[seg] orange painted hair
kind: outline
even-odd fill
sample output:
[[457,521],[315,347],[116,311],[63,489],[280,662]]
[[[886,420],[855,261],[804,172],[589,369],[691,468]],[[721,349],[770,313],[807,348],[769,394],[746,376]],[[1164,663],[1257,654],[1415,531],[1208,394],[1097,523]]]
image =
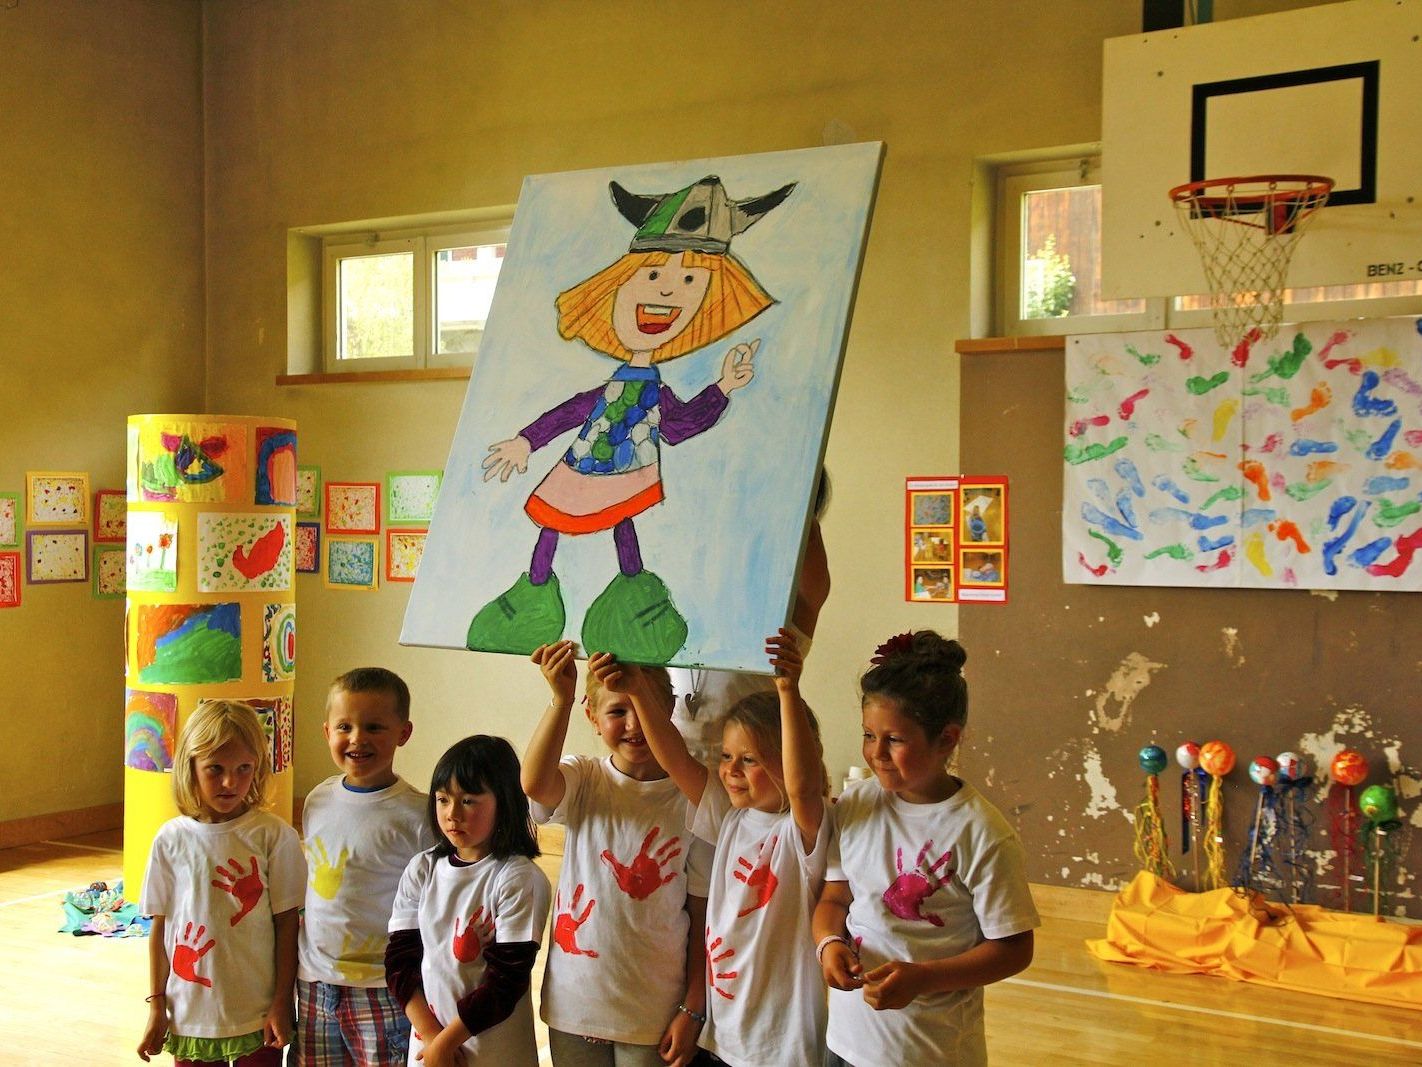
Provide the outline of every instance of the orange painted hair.
[[[728,253],[721,255],[688,251],[683,254],[683,265],[710,270],[708,291],[687,328],[661,348],[654,351],[652,363],[661,363],[715,342],[754,318],[775,302],[740,261]],[[580,339],[593,349],[625,362],[633,356],[617,337],[613,327],[613,307],[617,290],[641,268],[665,265],[673,253],[664,251],[629,252],[611,265],[560,294],[556,301],[559,334],[566,340]]]

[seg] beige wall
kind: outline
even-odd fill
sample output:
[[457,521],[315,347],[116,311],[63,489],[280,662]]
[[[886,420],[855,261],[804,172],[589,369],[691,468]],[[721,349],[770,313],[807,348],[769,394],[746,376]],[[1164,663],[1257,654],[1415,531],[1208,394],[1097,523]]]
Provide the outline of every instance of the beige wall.
[[[273,379],[286,369],[286,232],[291,227],[512,204],[525,173],[816,146],[832,122],[856,139],[887,141],[888,152],[828,456],[837,494],[824,528],[835,581],[806,678],[807,693],[826,721],[829,762],[836,777],[857,754],[856,673],[877,641],[904,628],[958,629],[955,610],[901,601],[902,477],[957,469],[958,383],[952,340],[969,332],[972,161],[978,156],[1094,140],[1098,136],[1101,41],[1139,29],[1139,0],[950,0],[876,4],[798,0],[726,3],[695,9],[648,0],[350,0],[54,1],[0,9],[0,185],[8,191],[0,224],[0,307],[25,309],[0,361],[5,397],[25,396],[2,433],[0,487],[17,486],[27,465],[85,469],[109,485],[121,475],[122,417],[131,411],[191,408],[297,418],[303,458],[336,479],[377,479],[388,469],[443,465],[464,388],[460,382],[278,388]],[[24,610],[0,613],[8,707],[29,706],[45,737],[23,769],[0,770],[1,817],[119,800],[119,606],[76,586],[27,590]],[[328,773],[317,727],[325,680],[356,663],[383,663],[406,675],[415,690],[417,727],[403,771],[419,782],[447,743],[474,729],[507,734],[521,747],[545,698],[532,668],[507,658],[397,647],[406,591],[397,585],[372,594],[330,592],[311,576],[299,578],[298,792]],[[1289,0],[1220,0],[1217,18],[1300,6]]]
[[[126,416],[134,411],[201,409],[204,377],[200,10],[186,0],[61,0],[0,6],[0,404],[0,491],[23,491],[25,470],[88,470],[95,488],[122,488]],[[17,728],[6,733],[12,750],[0,762],[0,820],[116,802],[122,793],[122,601],[92,600],[89,585],[25,586],[21,609],[0,611],[0,708]]]

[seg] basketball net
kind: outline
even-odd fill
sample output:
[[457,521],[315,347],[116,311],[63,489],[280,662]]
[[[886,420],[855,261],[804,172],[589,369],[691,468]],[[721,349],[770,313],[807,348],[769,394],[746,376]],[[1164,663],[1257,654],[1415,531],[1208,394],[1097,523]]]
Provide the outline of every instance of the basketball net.
[[1307,175],[1257,175],[1187,183],[1169,190],[1183,229],[1189,234],[1200,256],[1208,284],[1217,340],[1230,349],[1246,337],[1261,339],[1274,337],[1282,320],[1285,284],[1292,254],[1305,226],[1327,199],[1334,183],[1332,178]]

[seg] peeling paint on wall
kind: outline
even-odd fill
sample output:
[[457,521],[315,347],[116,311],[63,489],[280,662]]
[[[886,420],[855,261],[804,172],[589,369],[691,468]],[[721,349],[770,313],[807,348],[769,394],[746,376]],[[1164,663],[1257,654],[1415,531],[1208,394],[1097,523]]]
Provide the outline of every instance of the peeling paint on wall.
[[1237,668],[1243,666],[1245,662],[1238,630],[1233,627],[1223,627],[1222,632],[1224,643],[1224,649],[1226,657],[1232,660]]
[[1129,723],[1132,705],[1141,692],[1150,684],[1152,673],[1165,667],[1163,663],[1153,662],[1139,652],[1131,652],[1121,662],[1096,698],[1093,720],[1096,729],[1118,732]]
[[1101,756],[1094,746],[1088,745],[1083,755],[1084,774],[1079,776],[1087,785],[1091,792],[1091,798],[1084,811],[1085,815],[1098,819],[1111,812],[1120,810],[1120,806],[1114,786],[1103,772]]
[[1150,614],[1142,617],[1147,628],[1153,628],[1160,620],[1160,616],[1159,612],[1153,612]]

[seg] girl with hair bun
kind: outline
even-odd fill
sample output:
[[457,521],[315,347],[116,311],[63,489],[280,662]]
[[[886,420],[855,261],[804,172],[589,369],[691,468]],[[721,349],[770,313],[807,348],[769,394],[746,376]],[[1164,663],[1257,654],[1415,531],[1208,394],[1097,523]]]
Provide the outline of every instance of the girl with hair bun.
[[898,635],[879,646],[862,681],[863,754],[874,779],[852,783],[833,810],[837,833],[813,922],[817,956],[830,991],[826,1067],[881,1064],[986,1064],[982,986],[1022,971],[1032,961],[1034,927],[1041,925],[1027,884],[1023,848],[1010,824],[986,798],[947,770],[967,720],[966,653],[960,644],[929,630]]

